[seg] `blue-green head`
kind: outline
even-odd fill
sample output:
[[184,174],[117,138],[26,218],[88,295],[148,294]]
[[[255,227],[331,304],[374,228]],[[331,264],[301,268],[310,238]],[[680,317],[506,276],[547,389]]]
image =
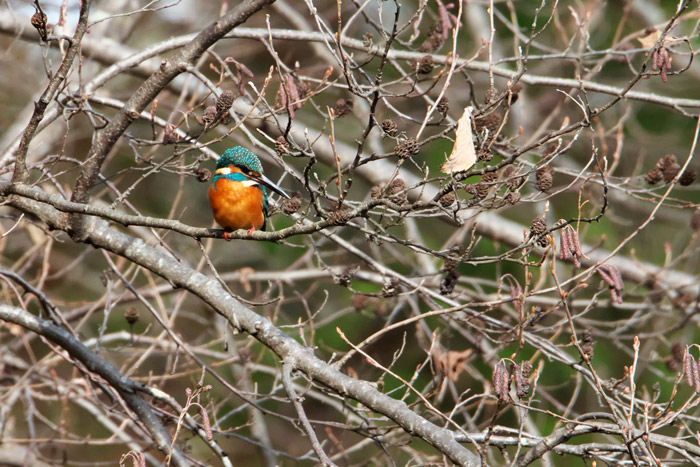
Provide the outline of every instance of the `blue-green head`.
[[217,169],[224,168],[232,165],[241,169],[245,172],[253,172],[259,174],[263,174],[263,167],[258,157],[249,150],[240,146],[236,146],[225,151],[218,160],[216,165]]
[[218,178],[223,177],[231,181],[242,182],[251,181],[256,183],[259,188],[263,191],[266,204],[267,197],[266,187],[288,199],[291,198],[283,190],[263,174],[263,167],[258,157],[247,149],[240,146],[227,149],[217,161],[215,176],[213,180],[214,187]]

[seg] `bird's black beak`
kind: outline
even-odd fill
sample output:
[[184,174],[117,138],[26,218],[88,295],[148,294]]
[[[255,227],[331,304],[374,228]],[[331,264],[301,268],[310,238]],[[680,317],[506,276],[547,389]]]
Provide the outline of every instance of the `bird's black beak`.
[[286,193],[276,184],[263,174],[252,174],[248,173],[250,174],[246,174],[247,177],[267,187],[276,193],[283,197],[287,199],[291,199],[291,197]]

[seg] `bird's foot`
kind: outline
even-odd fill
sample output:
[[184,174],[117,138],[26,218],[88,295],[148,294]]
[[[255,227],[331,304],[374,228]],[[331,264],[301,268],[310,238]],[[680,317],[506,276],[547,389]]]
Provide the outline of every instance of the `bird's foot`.
[[229,231],[224,230],[224,239],[228,242],[229,242],[232,240],[228,237]]
[[256,230],[256,228],[254,226],[249,229],[248,230],[247,232],[249,236],[253,234]]

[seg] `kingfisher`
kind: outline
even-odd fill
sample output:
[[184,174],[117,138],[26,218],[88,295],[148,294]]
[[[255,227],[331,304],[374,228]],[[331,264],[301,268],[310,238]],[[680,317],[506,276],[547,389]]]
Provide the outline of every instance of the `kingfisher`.
[[256,230],[265,230],[268,213],[268,188],[285,198],[291,199],[283,190],[263,174],[263,167],[257,156],[244,147],[236,146],[225,151],[217,161],[215,174],[208,192],[209,201],[215,221],[225,230],[224,235],[225,240],[230,241],[228,234],[236,229],[247,229],[250,235]]

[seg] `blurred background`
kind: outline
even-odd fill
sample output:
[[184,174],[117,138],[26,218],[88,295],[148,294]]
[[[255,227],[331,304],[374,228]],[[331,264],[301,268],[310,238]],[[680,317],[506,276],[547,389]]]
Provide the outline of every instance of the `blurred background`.
[[[368,382],[440,426],[510,439],[483,449],[483,459],[491,465],[508,465],[528,448],[520,438],[538,440],[576,418],[603,411],[612,425],[626,418],[633,429],[652,428],[654,434],[688,442],[674,451],[662,442],[627,450],[619,432],[579,435],[569,445],[600,444],[540,458],[537,465],[568,465],[578,457],[585,463],[653,465],[653,456],[669,465],[690,463],[697,445],[697,394],[680,379],[698,340],[698,186],[693,174],[700,93],[695,55],[699,14],[696,2],[600,1],[559,2],[319,1],[277,1],[231,32],[159,93],[109,152],[89,203],[121,213],[174,220],[199,228],[215,228],[206,193],[217,155],[238,144],[259,155],[268,176],[296,198],[295,204],[273,198],[268,231],[335,221],[313,233],[284,232],[273,242],[194,237],[166,229],[113,225],[207,276],[223,281],[236,298],[331,363],[375,333],[381,333],[342,363],[343,372]],[[206,410],[217,442],[236,465],[314,465],[318,462],[280,380],[280,358],[249,335],[233,333],[225,320],[197,297],[117,255],[80,243],[10,206],[0,207],[0,290],[3,302],[40,315],[43,306],[21,281],[46,295],[79,339],[129,377],[159,389],[186,405],[186,390],[211,385],[188,411],[199,421]],[[94,139],[150,74],[237,2],[184,2],[103,1],[93,5],[79,55],[28,149],[31,186],[69,199]],[[113,465],[128,451],[148,453],[149,464],[164,461],[137,423],[57,350],[27,330],[6,322],[0,329],[4,351],[0,361],[0,451],[34,465]],[[62,59],[77,21],[80,2],[38,2],[48,19],[49,42],[42,41],[30,22],[36,3],[11,0],[0,5],[0,181],[11,179],[16,148],[37,101]],[[297,374],[294,383],[325,451],[339,465],[421,465],[446,462],[435,448],[401,430],[392,420]],[[456,125],[466,107],[471,107],[476,163],[457,174],[445,174],[439,168],[453,152]],[[221,465],[221,460],[191,430],[181,430],[176,441],[199,465]],[[207,124],[206,109],[218,105],[225,90],[236,97],[227,117]],[[179,413],[155,400],[162,422],[174,435]],[[574,232],[582,252],[563,255],[562,232]],[[495,388],[496,369],[505,368],[510,392]],[[619,272],[624,288],[607,279]],[[561,219],[571,226],[549,232]],[[674,426],[663,415],[677,410]],[[616,268],[601,274],[599,262]]]

